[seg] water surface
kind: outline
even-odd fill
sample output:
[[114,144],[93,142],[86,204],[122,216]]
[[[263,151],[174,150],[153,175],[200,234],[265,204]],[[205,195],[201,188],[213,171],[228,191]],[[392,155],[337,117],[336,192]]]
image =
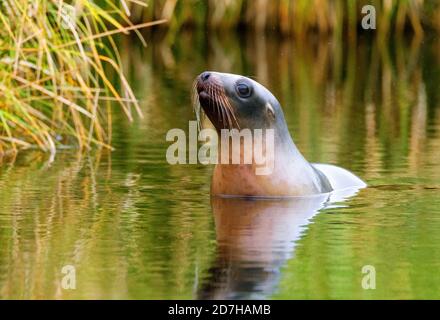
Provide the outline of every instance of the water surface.
[[[341,44],[336,38],[291,39],[265,35],[182,33],[175,38],[150,36],[147,49],[133,44],[135,39],[123,38],[120,49],[129,79],[141,101],[144,117],[130,124],[115,106],[113,152],[101,151],[79,154],[73,150],[61,151],[51,165],[45,155],[37,152],[23,152],[14,163],[4,163],[0,168],[0,298],[161,299],[232,298],[362,298],[440,298],[440,54],[440,40],[434,37],[394,39],[384,44],[373,38],[362,38]],[[364,179],[370,186],[346,202],[324,207],[321,199],[300,199],[285,201],[251,201],[235,199],[210,199],[209,190],[212,167],[200,165],[171,166],[166,162],[165,153],[169,143],[165,141],[165,133],[172,128],[188,129],[188,120],[194,120],[190,102],[190,90],[194,76],[207,69],[248,75],[265,85],[280,99],[293,139],[309,161],[336,164],[351,170]],[[76,266],[76,290],[63,290],[61,268],[66,265]],[[376,267],[376,290],[364,290],[361,285],[364,265]]]

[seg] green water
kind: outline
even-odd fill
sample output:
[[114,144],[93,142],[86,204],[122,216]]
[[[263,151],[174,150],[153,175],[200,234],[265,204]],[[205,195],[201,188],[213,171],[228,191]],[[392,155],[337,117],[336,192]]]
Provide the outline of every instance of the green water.
[[[53,163],[48,163],[48,157],[38,152],[24,152],[14,161],[0,165],[0,298],[161,299],[230,298],[346,298],[351,299],[440,298],[440,39],[428,35],[421,41],[413,38],[397,39],[381,44],[371,37],[341,44],[335,39],[282,39],[269,35],[183,33],[174,38],[147,37],[149,47],[134,46],[135,39],[123,38],[120,49],[127,73],[141,104],[145,117],[130,124],[115,106],[113,137],[114,152],[101,151],[79,154],[74,150],[60,151]],[[194,120],[190,102],[190,88],[195,76],[205,69],[249,75],[265,85],[280,99],[293,139],[309,161],[336,164],[352,170],[370,185],[348,201],[321,208],[319,202],[303,199],[288,201],[246,201],[234,199],[211,201],[209,191],[212,167],[200,165],[169,165],[164,157],[168,144],[164,136],[170,128],[188,129],[188,120]],[[76,289],[67,291],[61,284],[64,275],[61,271],[64,265],[74,265],[76,272]],[[376,290],[366,290],[361,287],[364,265],[374,266],[376,273]]]

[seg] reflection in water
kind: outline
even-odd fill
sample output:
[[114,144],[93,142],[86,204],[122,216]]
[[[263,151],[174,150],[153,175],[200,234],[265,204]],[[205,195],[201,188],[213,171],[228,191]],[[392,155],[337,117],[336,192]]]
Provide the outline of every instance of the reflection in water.
[[[191,297],[195,270],[203,271],[210,257],[210,216],[205,214],[203,208],[197,212],[190,212],[198,207],[186,199],[199,192],[180,178],[185,169],[177,168],[174,173],[164,174],[165,164],[150,159],[150,165],[159,168],[151,170],[129,167],[136,156],[130,156],[130,161],[102,150],[91,155],[83,155],[72,152],[60,153],[50,166],[40,152],[23,153],[13,165],[1,167],[0,191],[0,298],[62,299],[79,298],[151,298],[160,296],[156,288],[172,287],[174,291],[170,294],[163,292],[162,297]],[[76,269],[77,281],[75,290],[65,290],[61,289],[62,269],[64,265],[73,265]],[[170,200],[169,193],[161,184],[183,191]],[[192,230],[200,230],[195,236],[191,235]],[[198,252],[204,252],[204,256],[199,256]],[[193,182],[200,184],[196,177]]]
[[254,200],[212,197],[212,206],[215,219],[218,246],[216,259],[213,266],[209,271],[209,278],[200,289],[198,297],[204,299],[258,299],[265,298],[273,292],[278,284],[281,266],[292,256],[295,242],[300,236],[303,228],[322,206],[327,199],[328,195],[299,198],[292,200]]
[[[390,43],[379,42],[376,38],[359,37],[353,42],[311,36],[306,41],[261,34],[197,33],[180,33],[176,38],[149,36],[147,48],[136,47],[127,37],[121,38],[120,51],[130,79],[140,100],[145,117],[130,125],[122,114],[114,113],[114,152],[79,156],[73,151],[62,152],[51,165],[46,165],[44,156],[36,152],[22,153],[14,163],[0,165],[0,298],[141,298],[146,299],[215,297],[338,298],[439,298],[440,277],[436,277],[440,263],[440,90],[440,39],[426,34],[422,43],[416,38],[392,38]],[[335,164],[349,169],[367,181],[370,187],[339,206],[321,207],[325,200],[284,202],[213,199],[211,208],[209,193],[211,167],[199,165],[170,166],[166,161],[166,132],[172,128],[188,129],[188,121],[196,118],[191,110],[190,91],[194,76],[207,69],[248,75],[267,86],[280,100],[294,142],[309,161]],[[77,290],[69,291],[60,289],[61,267],[70,263],[77,267]],[[361,267],[367,263],[377,267],[377,289],[365,291],[360,287]]]
[[299,197],[277,200],[272,199],[232,198],[212,197],[212,208],[215,218],[217,245],[217,255],[214,264],[209,271],[209,276],[198,292],[198,298],[205,299],[261,299],[266,298],[276,291],[279,280],[282,266],[294,254],[295,241],[299,239],[312,218],[321,209],[328,205],[333,201],[342,201],[355,194],[358,189],[347,189],[333,194],[320,194],[315,196]]

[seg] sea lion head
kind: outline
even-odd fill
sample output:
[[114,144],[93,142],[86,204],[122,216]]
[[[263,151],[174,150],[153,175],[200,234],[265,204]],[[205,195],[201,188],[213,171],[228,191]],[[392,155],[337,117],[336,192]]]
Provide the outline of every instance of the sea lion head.
[[205,71],[196,78],[194,85],[194,95],[196,107],[196,111],[201,108],[208,117],[218,131],[222,129],[230,129],[234,128],[239,129],[264,129],[285,126],[284,116],[280,104],[270,91],[257,82],[249,78],[239,75],[209,71]]

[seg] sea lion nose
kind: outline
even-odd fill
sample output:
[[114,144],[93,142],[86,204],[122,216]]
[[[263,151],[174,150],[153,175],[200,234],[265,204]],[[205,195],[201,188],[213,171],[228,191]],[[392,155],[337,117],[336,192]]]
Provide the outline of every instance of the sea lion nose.
[[209,73],[211,72],[203,72],[200,76],[200,77],[202,80],[203,81],[207,81],[209,78],[211,74]]

